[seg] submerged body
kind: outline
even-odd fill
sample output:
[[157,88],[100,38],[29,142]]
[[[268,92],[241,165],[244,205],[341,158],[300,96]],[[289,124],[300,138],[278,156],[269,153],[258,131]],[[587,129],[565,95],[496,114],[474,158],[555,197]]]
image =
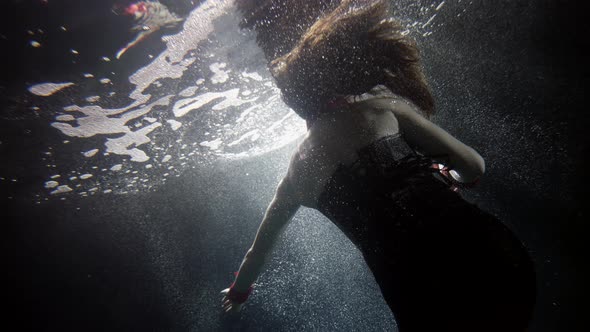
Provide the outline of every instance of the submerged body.
[[[384,0],[318,0],[315,4],[326,5],[326,13],[308,28],[289,52],[284,52],[289,45],[275,45],[276,38],[259,41],[265,50],[274,57],[269,66],[286,103],[309,123],[307,135],[291,158],[289,168],[267,210],[251,247],[245,257],[233,285],[222,292],[225,296],[223,306],[226,311],[239,310],[283,229],[301,205],[317,209],[330,219],[361,251],[398,323],[398,331],[525,331],[535,300],[535,280],[533,264],[525,248],[512,232],[495,217],[464,200],[449,183],[474,183],[485,171],[485,162],[477,152],[428,120],[434,109],[434,100],[421,69],[417,47],[398,22],[388,17],[388,2]],[[296,0],[270,0],[260,7],[256,1],[239,0],[260,36],[272,36],[270,28],[285,22],[299,23],[300,16],[276,10],[275,5]],[[443,164],[447,167],[439,173],[434,164]]]
[[[334,222],[361,251],[398,323],[399,331],[423,331],[435,328],[442,331],[524,331],[530,318],[535,298],[534,268],[528,254],[519,240],[496,218],[467,202],[436,175],[430,167],[435,160],[422,156],[419,152],[429,151],[440,158],[463,167],[454,167],[457,174],[465,179],[473,179],[483,172],[483,161],[477,153],[419,115],[409,103],[400,98],[375,98],[355,103],[326,113],[311,126],[306,137],[292,157],[288,172],[279,186],[251,249],[246,257],[234,286],[239,291],[245,291],[254,280],[282,228],[300,206],[315,208]],[[431,135],[437,137],[436,144],[430,139],[419,139]]]
[[[378,138],[360,148],[353,163],[340,162],[316,200],[317,209],[335,223],[359,249],[378,283],[385,300],[392,310],[400,331],[525,331],[535,300],[535,280],[533,264],[524,246],[498,219],[466,201],[431,169],[432,160],[415,152],[405,138],[412,126],[402,120],[397,123],[399,131],[392,135],[383,130],[364,127]],[[368,101],[358,106],[357,112],[371,114],[378,111],[394,116],[409,105],[402,102],[384,99],[377,102]],[[424,149],[419,144],[413,146],[420,151]],[[455,151],[460,151],[462,146],[454,146]],[[385,108],[389,102],[390,110]]]
[[535,299],[535,285],[534,268],[527,252],[519,240],[496,218],[464,200],[445,183],[436,178],[429,166],[429,160],[414,154],[400,134],[385,137],[366,146],[359,152],[359,158],[352,165],[339,165],[318,200],[318,209],[341,229],[359,249],[372,272],[386,302],[394,314],[399,331],[525,331]]

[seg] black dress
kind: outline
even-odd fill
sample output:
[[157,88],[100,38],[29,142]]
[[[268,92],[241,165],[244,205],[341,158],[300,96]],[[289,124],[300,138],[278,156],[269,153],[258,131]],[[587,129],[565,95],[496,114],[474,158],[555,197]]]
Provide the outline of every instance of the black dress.
[[319,198],[318,209],[338,226],[361,251],[396,319],[399,331],[524,331],[529,321],[535,301],[535,271],[528,252],[510,230],[495,217],[466,201],[433,173],[430,160],[414,153],[400,135],[384,137],[359,151],[359,159],[352,165],[338,167]]

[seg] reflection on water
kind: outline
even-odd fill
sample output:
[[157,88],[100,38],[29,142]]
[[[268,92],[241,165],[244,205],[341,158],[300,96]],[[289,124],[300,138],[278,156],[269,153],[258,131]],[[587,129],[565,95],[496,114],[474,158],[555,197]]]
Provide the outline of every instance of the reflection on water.
[[[86,105],[66,105],[56,116],[52,126],[67,136],[77,138],[101,137],[102,144],[86,151],[78,151],[83,158],[102,159],[100,169],[91,169],[97,164],[87,163],[90,169],[78,169],[68,174],[60,174],[61,169],[68,169],[67,165],[50,165],[58,171],[45,185],[53,195],[75,190],[82,195],[92,194],[98,191],[124,193],[152,187],[192,165],[220,157],[235,158],[255,155],[283,146],[304,133],[304,124],[282,104],[272,81],[261,61],[244,60],[238,52],[253,59],[260,58],[250,33],[238,31],[237,18],[230,5],[231,1],[211,1],[196,8],[187,18],[181,31],[175,35],[163,37],[167,48],[149,64],[130,75],[129,80],[135,87],[128,96],[132,103],[120,108],[105,108],[100,102],[115,94],[111,92],[101,96],[88,96]],[[40,96],[49,96],[73,84],[40,83],[29,88],[31,92]],[[94,172],[94,180],[82,181],[75,174]],[[182,79],[186,71],[199,72],[203,77]],[[54,147],[52,153],[71,153],[65,145]],[[111,84],[109,78],[100,78],[101,84]],[[215,25],[224,29],[212,34]],[[250,53],[243,54],[245,43]],[[60,181],[54,180],[57,175],[64,175]]]
[[[82,196],[98,193],[125,193],[146,190],[166,181],[167,177],[179,175],[184,169],[219,158],[240,158],[258,155],[288,144],[302,135],[305,130],[304,123],[281,102],[279,93],[266,68],[264,57],[255,44],[253,32],[238,30],[239,18],[230,1],[206,1],[195,8],[187,17],[178,33],[161,37],[166,48],[149,63],[129,76],[128,80],[134,87],[127,97],[130,102],[122,107],[109,108],[111,98],[119,98],[116,87],[108,77],[95,78],[92,73],[84,73],[83,78],[96,80],[111,89],[100,94],[94,91],[84,91],[86,104],[55,106],[55,121],[50,125],[72,139],[92,139],[95,145],[82,151],[72,151],[70,140],[65,140],[63,145],[50,147],[48,154],[73,154],[89,160],[81,166],[47,164],[55,172],[45,184],[49,194],[55,195],[73,191]],[[444,1],[422,5],[417,1],[403,8],[407,11],[418,11],[422,20],[406,21],[407,31],[428,36],[435,25],[437,13],[445,7]],[[28,89],[33,94],[48,97],[77,83],[48,83],[37,83]],[[138,38],[124,48],[123,52],[158,29],[139,30]],[[83,181],[79,175],[87,173],[94,176]],[[135,14],[145,21],[142,11],[137,10]],[[103,61],[110,62],[110,58],[103,56]]]

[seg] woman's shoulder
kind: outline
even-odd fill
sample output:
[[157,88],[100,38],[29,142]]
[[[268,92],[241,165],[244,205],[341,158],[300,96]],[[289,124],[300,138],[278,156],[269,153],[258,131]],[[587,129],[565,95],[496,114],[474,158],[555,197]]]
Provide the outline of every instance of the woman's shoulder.
[[303,205],[308,206],[316,201],[325,186],[338,166],[352,164],[358,157],[358,151],[375,141],[386,136],[399,134],[399,126],[393,113],[383,109],[383,105],[369,103],[362,107],[368,100],[350,104],[351,109],[332,112],[321,117],[310,127],[304,139],[299,145],[291,159],[288,173],[289,179],[298,192]]

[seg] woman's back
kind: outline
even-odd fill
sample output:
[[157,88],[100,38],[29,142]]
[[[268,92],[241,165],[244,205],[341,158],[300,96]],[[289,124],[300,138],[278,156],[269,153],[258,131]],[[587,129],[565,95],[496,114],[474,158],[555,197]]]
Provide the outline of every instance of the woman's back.
[[[347,165],[353,163],[358,157],[358,150],[381,138],[399,133],[399,127],[397,119],[391,109],[375,108],[369,100],[360,102],[347,104],[332,109],[322,114],[311,126],[304,140],[299,146],[292,158],[288,176],[304,206],[316,207],[317,200],[325,185],[339,165]],[[403,100],[398,103],[405,103]]]

